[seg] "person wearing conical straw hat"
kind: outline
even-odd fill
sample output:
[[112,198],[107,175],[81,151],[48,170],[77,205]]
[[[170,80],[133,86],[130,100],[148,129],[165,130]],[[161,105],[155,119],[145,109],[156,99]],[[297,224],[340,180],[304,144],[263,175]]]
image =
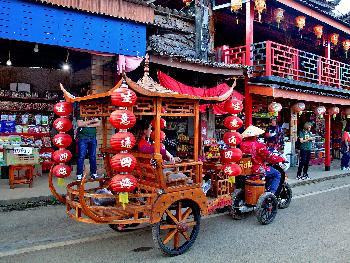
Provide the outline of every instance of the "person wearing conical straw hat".
[[250,154],[252,159],[253,167],[253,172],[260,173],[264,173],[266,179],[267,191],[271,192],[271,193],[275,194],[279,186],[281,178],[280,172],[273,168],[266,165],[267,162],[272,163],[274,159],[270,158],[271,155],[267,148],[265,144],[257,141],[257,137],[265,133],[265,131],[255,126],[251,125],[242,133],[243,141],[240,145],[240,148],[244,154]]

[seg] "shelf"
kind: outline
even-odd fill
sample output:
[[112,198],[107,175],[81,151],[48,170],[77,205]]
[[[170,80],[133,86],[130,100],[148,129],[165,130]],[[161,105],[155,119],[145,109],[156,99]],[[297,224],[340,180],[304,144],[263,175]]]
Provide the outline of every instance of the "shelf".
[[40,113],[48,113],[52,114],[53,113],[53,109],[52,111],[50,110],[45,110],[33,109],[27,110],[11,109],[0,109],[0,112],[24,112],[29,113],[33,112]]
[[3,101],[13,101],[30,102],[39,102],[54,103],[58,101],[60,99],[54,99],[42,98],[24,97],[14,97],[4,96],[0,96],[0,100]]
[[26,136],[43,137],[50,137],[50,133],[0,133],[0,136],[12,136],[10,135],[15,136],[13,135],[17,136],[21,136],[26,137]]

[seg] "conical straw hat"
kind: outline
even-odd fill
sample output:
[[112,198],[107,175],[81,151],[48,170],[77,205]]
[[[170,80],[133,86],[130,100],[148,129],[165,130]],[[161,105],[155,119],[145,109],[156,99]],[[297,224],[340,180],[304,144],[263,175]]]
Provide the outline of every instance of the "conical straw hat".
[[265,133],[265,131],[259,128],[252,125],[250,125],[242,134],[242,136],[243,138],[255,136],[258,136]]

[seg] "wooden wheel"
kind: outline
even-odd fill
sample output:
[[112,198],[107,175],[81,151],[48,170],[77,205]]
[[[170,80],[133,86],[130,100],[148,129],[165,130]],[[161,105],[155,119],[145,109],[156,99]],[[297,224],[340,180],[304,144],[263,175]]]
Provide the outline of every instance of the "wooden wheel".
[[165,210],[160,221],[152,226],[152,234],[155,244],[165,255],[174,256],[182,254],[188,250],[193,244],[198,235],[200,227],[200,211],[198,205],[188,200],[180,200],[171,205],[169,208]]

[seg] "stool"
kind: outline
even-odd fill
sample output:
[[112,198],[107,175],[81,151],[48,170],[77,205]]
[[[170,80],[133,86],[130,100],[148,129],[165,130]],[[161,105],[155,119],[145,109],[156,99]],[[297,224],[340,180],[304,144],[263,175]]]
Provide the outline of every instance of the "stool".
[[[15,184],[29,184],[29,187],[32,187],[33,177],[34,166],[32,165],[10,165],[9,168],[9,180],[10,188],[13,189]],[[15,171],[21,171],[19,170],[23,170],[25,171],[25,175],[23,176],[15,176]]]

